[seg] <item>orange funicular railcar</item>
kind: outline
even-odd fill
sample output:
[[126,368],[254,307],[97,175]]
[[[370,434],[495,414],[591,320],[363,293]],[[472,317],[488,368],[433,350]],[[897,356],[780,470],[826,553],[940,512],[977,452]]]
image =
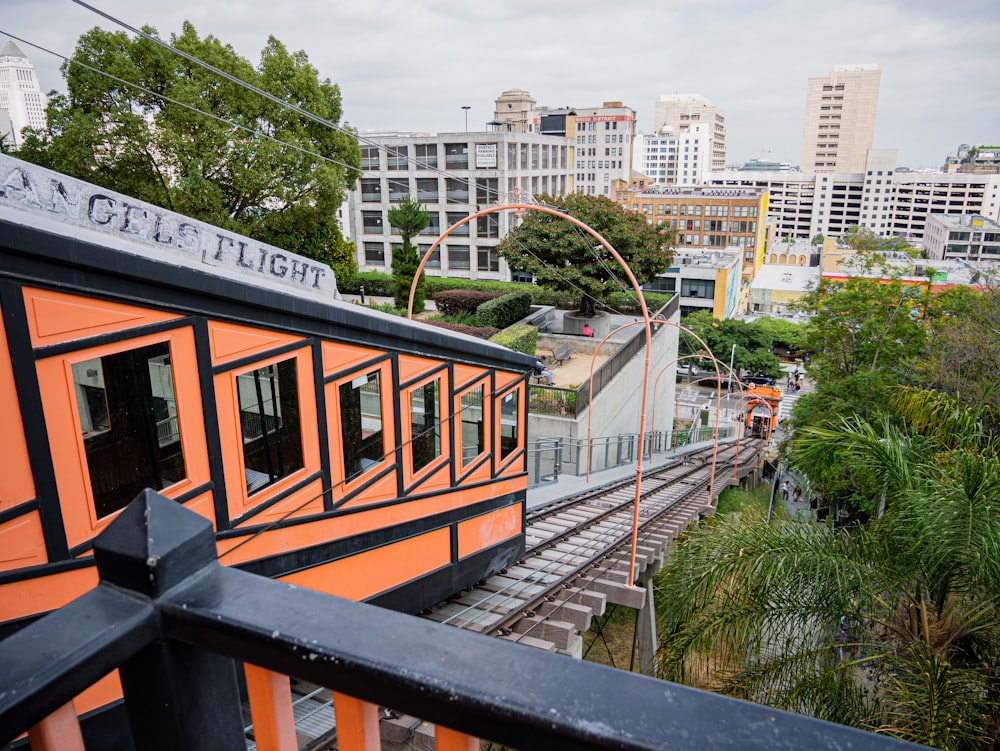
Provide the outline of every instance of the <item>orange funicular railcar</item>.
[[[150,486],[212,521],[221,562],[325,592],[415,613],[517,559],[523,551],[526,485],[526,376],[534,360],[490,343],[381,313],[340,300],[331,270],[322,264],[0,154],[0,412],[5,417],[0,439],[0,637],[73,599],[96,584],[91,541],[142,488]],[[104,704],[118,691],[113,675],[77,699],[78,713]]]

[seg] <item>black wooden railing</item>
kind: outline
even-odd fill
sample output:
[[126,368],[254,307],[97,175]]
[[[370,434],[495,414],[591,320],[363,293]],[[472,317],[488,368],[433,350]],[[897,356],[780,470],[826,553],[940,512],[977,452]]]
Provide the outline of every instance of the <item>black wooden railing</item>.
[[[131,732],[138,749],[246,749],[237,680],[238,660],[284,676],[293,675],[369,704],[390,707],[438,725],[438,748],[472,747],[455,743],[455,735],[486,738],[520,749],[810,749],[892,750],[918,747],[870,734],[539,651],[359,603],[343,600],[218,565],[214,537],[209,521],[147,489],[97,540],[93,548],[101,581],[94,590],[0,642],[0,746],[66,705],[75,695],[117,667],[120,671]],[[347,717],[337,717],[340,748],[352,747]]]

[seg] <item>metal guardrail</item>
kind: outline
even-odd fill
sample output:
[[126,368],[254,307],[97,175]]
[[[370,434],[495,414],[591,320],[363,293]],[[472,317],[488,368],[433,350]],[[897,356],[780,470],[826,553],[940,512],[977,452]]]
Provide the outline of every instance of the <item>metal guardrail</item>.
[[118,667],[132,736],[137,749],[245,750],[247,746],[236,673],[244,662],[255,729],[272,728],[271,748],[295,748],[291,695],[279,687],[289,674],[333,690],[340,747],[370,748],[379,746],[379,705],[435,723],[438,749],[472,748],[479,737],[524,750],[596,749],[700,751],[704,748],[767,751],[782,747],[816,750],[894,751],[919,747],[892,739],[513,644],[406,615],[296,587],[217,564],[213,529],[207,519],[147,489],[95,540],[94,551],[100,582],[95,589],[0,642],[0,745],[31,729],[41,751],[73,745],[64,721],[75,695]]
[[[587,439],[557,438],[539,438],[528,443],[528,476],[529,488],[557,482],[560,475],[565,474],[580,476],[587,474]],[[637,458],[638,434],[623,434],[616,436],[590,438],[590,472],[594,473],[635,462]],[[664,453],[697,444],[709,443],[715,439],[713,427],[695,425],[678,431],[658,431],[646,432],[643,444],[644,455],[652,446],[653,453]],[[725,440],[733,436],[732,428],[719,428],[719,440]]]

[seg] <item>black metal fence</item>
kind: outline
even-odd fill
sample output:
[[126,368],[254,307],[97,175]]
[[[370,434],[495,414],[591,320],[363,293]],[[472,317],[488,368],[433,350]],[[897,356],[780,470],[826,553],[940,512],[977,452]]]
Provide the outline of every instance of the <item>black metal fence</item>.
[[390,707],[451,730],[521,749],[761,749],[886,751],[918,747],[875,735],[524,647],[409,616],[299,588],[217,564],[214,535],[209,521],[150,490],[145,490],[94,543],[100,583],[94,590],[0,642],[0,746],[71,702],[75,695],[118,667],[131,734],[137,749],[216,751],[247,748],[237,678],[240,661],[283,675],[292,675],[377,706]]

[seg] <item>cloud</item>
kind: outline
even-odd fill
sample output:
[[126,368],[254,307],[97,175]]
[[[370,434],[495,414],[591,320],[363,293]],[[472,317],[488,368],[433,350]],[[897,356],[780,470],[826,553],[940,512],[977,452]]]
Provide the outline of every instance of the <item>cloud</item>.
[[[876,62],[882,70],[876,145],[899,148],[901,165],[936,166],[962,142],[996,140],[1000,114],[1000,86],[995,73],[1000,62],[1000,4],[990,0],[845,0],[830,6],[791,0],[751,3],[739,0],[640,0],[612,4],[599,0],[370,0],[365,3],[342,0],[228,0],[166,3],[147,0],[93,0],[102,10],[135,26],[152,24],[165,39],[189,19],[201,35],[214,35],[254,63],[272,33],[291,50],[304,50],[321,75],[342,86],[345,119],[357,127],[382,130],[457,131],[464,129],[464,105],[469,105],[469,128],[480,129],[493,117],[493,101],[504,89],[526,88],[540,105],[586,107],[617,99],[638,110],[640,128],[651,130],[654,104],[663,93],[700,93],[727,111],[730,162],[768,154],[773,158],[798,162],[807,78],[827,75],[837,63]],[[69,55],[79,35],[94,25],[112,25],[70,0],[5,0],[4,30]],[[57,59],[24,46],[46,88],[62,88]]]

